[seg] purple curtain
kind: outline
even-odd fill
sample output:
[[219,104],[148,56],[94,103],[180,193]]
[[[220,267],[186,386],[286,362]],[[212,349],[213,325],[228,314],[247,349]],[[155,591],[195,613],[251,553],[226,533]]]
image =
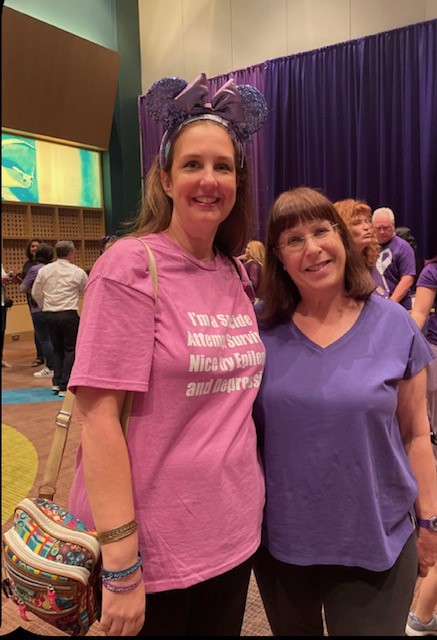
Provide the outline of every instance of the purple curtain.
[[397,225],[410,227],[417,241],[421,258],[431,257],[437,253],[437,19],[403,28],[301,54],[275,60],[269,63],[265,81],[265,96],[272,110],[264,131],[265,141],[265,168],[272,199],[282,191],[300,185],[321,188],[333,201],[349,197],[365,199],[372,208],[387,206],[394,210]]
[[138,99],[139,122],[141,149],[141,173],[142,181],[144,181],[146,175],[154,158],[158,154],[161,139],[163,134],[163,127],[152,119],[148,114],[145,104],[145,95],[141,95]]
[[[269,108],[268,122],[246,147],[248,160],[251,165],[257,225],[256,237],[263,240],[265,236],[265,222],[270,204],[279,193],[295,186],[304,185],[322,189],[332,200],[354,197],[366,200],[372,208],[388,206],[394,210],[397,225],[411,228],[418,244],[420,257],[427,258],[437,254],[437,19],[312,51],[273,60],[211,79],[212,94],[231,76],[240,84],[252,84],[265,94]],[[143,96],[139,97],[139,105],[143,169],[144,174],[158,150],[163,129],[146,115]]]
[[[259,239],[263,237],[263,221],[269,202],[267,194],[266,175],[264,160],[264,127],[261,130],[252,135],[251,140],[245,144],[245,153],[249,168],[252,181],[253,200],[254,210],[254,235],[253,239]],[[210,80],[211,94],[212,96],[231,76],[237,85],[247,84],[255,87],[265,95],[265,82],[267,63],[257,65],[215,77]]]

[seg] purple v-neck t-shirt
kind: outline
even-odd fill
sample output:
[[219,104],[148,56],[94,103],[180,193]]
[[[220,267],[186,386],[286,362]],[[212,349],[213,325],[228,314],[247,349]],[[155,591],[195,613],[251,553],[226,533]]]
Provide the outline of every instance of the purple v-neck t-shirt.
[[417,491],[417,485],[405,453],[396,416],[398,381],[410,378],[420,371],[433,357],[424,337],[403,306],[372,293],[354,325],[347,333],[324,349],[310,340],[291,322],[261,329],[260,334],[266,348],[266,365],[260,390],[254,405],[254,413],[265,467],[267,500],[264,514],[263,541],[273,556],[284,562],[297,565],[331,564],[362,567],[374,571],[384,571],[392,566],[413,530],[412,518]]
[[416,287],[423,287],[436,290],[436,297],[434,301],[434,310],[429,317],[426,324],[425,335],[428,341],[437,346],[437,262],[430,262],[424,266],[418,278]]

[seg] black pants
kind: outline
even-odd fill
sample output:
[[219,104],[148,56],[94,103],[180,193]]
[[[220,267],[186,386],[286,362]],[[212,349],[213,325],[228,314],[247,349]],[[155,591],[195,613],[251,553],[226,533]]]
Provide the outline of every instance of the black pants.
[[53,384],[59,386],[61,391],[65,391],[71,372],[75,356],[75,349],[79,324],[79,316],[76,310],[66,310],[68,311],[50,312],[43,312],[48,324],[51,342],[53,347],[53,363],[54,367]]
[[244,615],[252,562],[252,558],[235,568],[223,574],[187,588],[156,593],[146,594],[146,612],[145,623],[138,636],[240,636]]
[[42,350],[43,358],[42,358],[46,365],[50,370],[54,370],[54,352],[50,336],[49,325],[45,313],[41,311],[32,313],[32,317],[35,334],[35,341]]
[[40,360],[42,364],[43,363],[44,363],[48,366],[46,360],[45,362],[45,357],[44,350],[42,344],[39,339],[37,329],[35,325],[35,315],[30,312],[30,308],[29,306],[29,310],[34,328],[34,341],[36,349],[36,358]]
[[254,571],[271,628],[274,636],[323,636],[322,606],[324,610],[327,632],[331,636],[404,636],[406,623],[414,592],[418,570],[416,534],[412,533],[393,567],[387,571],[375,572],[356,567],[348,567],[333,565],[322,565],[302,566],[292,565],[276,560],[264,546],[260,548],[254,558]]

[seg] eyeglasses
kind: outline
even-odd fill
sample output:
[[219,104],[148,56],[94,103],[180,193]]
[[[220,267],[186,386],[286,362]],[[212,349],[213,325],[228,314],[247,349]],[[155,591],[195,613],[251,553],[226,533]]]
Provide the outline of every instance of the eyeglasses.
[[313,237],[317,243],[319,243],[327,238],[335,229],[338,225],[338,223],[330,225],[317,228],[314,232],[301,236],[290,236],[285,243],[280,244],[276,246],[276,249],[281,249],[287,253],[296,253],[301,252],[304,248],[307,237]]
[[378,226],[373,225],[373,229],[374,227],[375,231],[382,232],[387,232],[391,231],[393,227],[389,225],[387,226],[384,225]]

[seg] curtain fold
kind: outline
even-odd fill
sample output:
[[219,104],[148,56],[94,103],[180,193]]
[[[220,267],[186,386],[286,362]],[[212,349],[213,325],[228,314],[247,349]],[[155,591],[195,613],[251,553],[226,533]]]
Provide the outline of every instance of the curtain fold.
[[[256,226],[254,235],[264,241],[268,208],[275,197],[284,190],[303,185],[321,189],[333,200],[351,197],[366,200],[373,209],[386,205],[394,210],[397,225],[410,227],[418,243],[420,258],[429,258],[437,253],[437,19],[312,51],[280,58],[210,79],[212,95],[230,76],[239,84],[252,84],[265,94],[269,109],[267,123],[245,147],[252,173]],[[152,158],[158,151],[162,128],[150,119],[144,109],[144,96],[139,96],[139,106],[143,172],[149,167]]]
[[265,81],[265,96],[273,111],[264,131],[266,181],[273,199],[283,190],[302,185],[320,188],[333,200],[351,197],[366,200],[373,209],[386,205],[394,210],[397,225],[410,227],[418,243],[420,258],[426,258],[437,254],[437,19],[309,52],[270,61]]

